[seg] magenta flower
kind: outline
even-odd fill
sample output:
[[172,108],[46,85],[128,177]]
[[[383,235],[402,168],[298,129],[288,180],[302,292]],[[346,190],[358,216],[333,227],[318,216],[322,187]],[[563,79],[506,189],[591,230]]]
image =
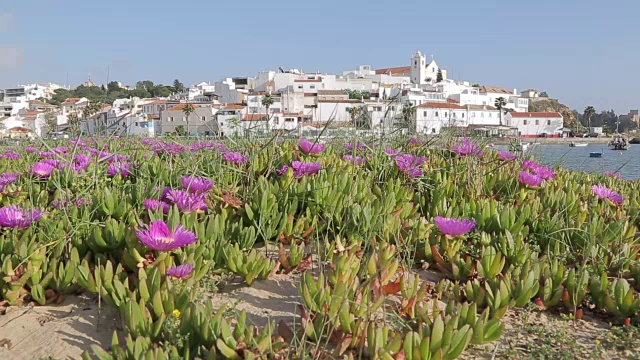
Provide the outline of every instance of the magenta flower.
[[294,176],[297,178],[302,178],[300,177],[315,175],[322,168],[322,164],[318,162],[307,162],[293,161],[291,165],[293,169]]
[[4,154],[4,156],[5,158],[15,160],[15,159],[19,159],[21,156],[18,154],[14,152],[9,151]]
[[[355,149],[358,151],[363,151],[365,150],[365,146],[364,145],[360,143],[356,143],[355,145]],[[346,145],[345,143],[345,148],[350,151],[353,151],[354,149],[354,144],[348,143]]]
[[75,161],[78,163],[88,163],[92,162],[93,158],[89,156],[84,154],[76,154],[74,157],[74,161]]
[[520,182],[530,187],[537,187],[541,185],[544,180],[543,178],[539,176],[525,171],[521,171],[519,175]]
[[413,137],[409,139],[408,144],[413,145],[419,145],[421,144],[420,140],[414,137]]
[[416,157],[410,154],[402,154],[395,157],[396,164],[400,170],[410,177],[414,178],[422,175],[422,171],[419,167],[423,164],[426,159],[425,157]]
[[0,208],[0,226],[2,227],[19,228],[23,229],[28,227],[31,223],[38,220],[43,213],[42,211],[34,209],[30,210],[24,209],[18,206],[8,206]]
[[523,170],[527,170],[528,169],[533,170],[541,166],[541,165],[538,164],[530,160],[527,160],[523,162],[522,167]]
[[532,161],[527,160],[523,162],[522,167],[523,170],[530,170],[537,176],[543,179],[543,180],[547,180],[554,179],[555,175],[553,169],[545,167]]
[[165,222],[160,219],[149,224],[148,228],[144,230],[138,230],[136,233],[140,242],[147,247],[157,251],[164,252],[171,251],[190,244],[195,243],[197,239],[194,233],[187,230],[180,225],[171,231]]
[[30,154],[34,153],[38,150],[36,148],[31,146],[27,146],[26,148],[25,146],[25,151]]
[[299,146],[302,151],[306,153],[311,155],[315,155],[320,153],[325,150],[325,146],[318,143],[312,142],[303,138],[299,140]]
[[208,208],[204,201],[206,194],[193,194],[188,192],[184,190],[170,190],[167,195],[167,199],[177,206],[180,211],[185,213],[196,212],[200,212],[205,210]]
[[594,193],[601,199],[607,199],[617,204],[621,204],[625,198],[616,192],[601,185],[593,185],[592,188],[593,193]]
[[181,179],[181,183],[183,187],[188,191],[192,193],[205,193],[209,191],[213,187],[214,183],[213,181],[207,179],[190,176],[183,176]]
[[181,279],[186,279],[192,272],[194,268],[194,264],[184,264],[177,266],[173,266],[168,269],[167,270],[167,276],[170,276]]
[[484,151],[474,142],[467,138],[460,138],[461,145],[454,145],[451,150],[459,156],[473,156],[480,157],[484,155]]
[[346,161],[350,162],[355,163],[358,165],[360,165],[364,163],[365,159],[359,156],[348,155],[344,155],[343,158]]
[[55,168],[55,166],[44,162],[38,162],[33,165],[32,172],[33,176],[44,179],[49,178],[51,174]]
[[401,151],[389,148],[385,148],[384,150],[386,154],[391,155],[389,156],[394,156],[399,154],[400,152]]
[[621,176],[620,173],[616,172],[607,171],[603,173],[606,176],[610,176],[614,177],[619,180],[621,180]]
[[68,147],[64,146],[60,146],[58,147],[52,148],[52,151],[55,153],[59,154],[67,152],[69,149]]
[[438,216],[434,218],[434,222],[439,229],[444,235],[455,236],[459,236],[467,233],[475,229],[476,224],[474,221],[466,219],[446,218]]
[[170,206],[166,203],[162,201],[153,199],[147,199],[143,201],[143,203],[144,207],[149,211],[155,211],[162,210],[163,213],[166,214],[168,213]]
[[235,164],[242,164],[248,161],[248,157],[237,152],[225,152],[222,157],[224,161],[229,162]]
[[516,156],[515,154],[505,151],[500,151],[498,154],[499,159],[503,161],[511,161],[515,160]]
[[54,209],[66,208],[70,206],[71,205],[78,207],[82,206],[86,202],[83,198],[78,198],[74,201],[70,201],[67,197],[67,199],[58,199],[53,202],[51,206],[53,210]]
[[16,182],[20,174],[18,173],[4,173],[0,174],[0,186],[4,186],[12,184]]
[[131,174],[130,171],[131,167],[134,163],[126,162],[113,162],[108,166],[107,171],[107,175],[111,177],[114,177],[119,174],[119,175],[123,177],[127,177]]

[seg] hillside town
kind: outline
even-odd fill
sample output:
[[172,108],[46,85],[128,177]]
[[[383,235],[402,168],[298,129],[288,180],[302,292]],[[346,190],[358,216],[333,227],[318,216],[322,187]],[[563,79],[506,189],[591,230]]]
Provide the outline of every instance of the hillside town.
[[[85,98],[67,98],[58,105],[51,103],[51,99],[62,90],[71,90],[53,83],[35,84],[0,90],[0,129],[4,137],[49,137],[77,133],[90,136],[127,135],[154,137],[166,135],[229,136],[278,132],[301,134],[313,134],[354,129],[379,133],[388,133],[401,130],[427,135],[436,135],[448,131],[461,134],[471,133],[484,136],[563,137],[571,130],[565,127],[562,114],[555,112],[529,112],[529,104],[546,98],[546,93],[531,89],[522,91],[449,79],[447,70],[439,65],[433,57],[417,51],[405,66],[373,69],[367,64],[339,74],[310,73],[297,69],[259,72],[256,77],[229,77],[214,83],[202,82],[165,96],[120,98],[108,104]],[[89,79],[82,86],[88,88],[98,86]],[[117,87],[131,89],[118,83]]]

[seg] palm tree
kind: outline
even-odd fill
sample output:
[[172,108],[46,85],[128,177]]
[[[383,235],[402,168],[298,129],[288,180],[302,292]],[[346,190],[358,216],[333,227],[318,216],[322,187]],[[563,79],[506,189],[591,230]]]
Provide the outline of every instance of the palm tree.
[[500,113],[499,114],[500,117],[499,124],[501,126],[503,125],[502,121],[502,117],[503,111],[502,111],[504,107],[507,103],[505,98],[503,97],[498,97],[495,101],[494,106],[498,109]]
[[587,119],[588,120],[588,124],[589,132],[591,131],[591,122],[590,124],[591,118],[595,113],[596,112],[594,107],[592,106],[587,106],[584,111],[584,115]]
[[417,112],[417,108],[415,105],[409,104],[405,104],[402,109],[402,118],[405,125],[409,128],[410,132],[414,132],[416,129],[416,127],[414,123]]
[[349,113],[353,125],[356,126],[356,119],[360,116],[362,109],[361,107],[350,107],[346,109],[347,113]]
[[187,103],[183,108],[182,110],[186,117],[186,133],[188,137],[190,135],[189,118],[190,114],[194,112],[196,110],[195,109],[192,104]]
[[269,113],[269,109],[271,105],[275,102],[275,99],[269,94],[267,94],[262,98],[261,103],[265,108],[266,106],[267,118],[267,132],[269,132],[270,131],[269,126],[270,118]]

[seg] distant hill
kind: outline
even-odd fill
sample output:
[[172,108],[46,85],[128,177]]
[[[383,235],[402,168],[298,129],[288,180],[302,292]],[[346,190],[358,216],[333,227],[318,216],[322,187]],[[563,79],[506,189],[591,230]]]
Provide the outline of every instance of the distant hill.
[[556,112],[560,113],[563,117],[564,121],[564,126],[568,128],[575,128],[576,124],[576,118],[572,110],[565,105],[560,103],[557,99],[542,98],[535,99],[530,99],[529,104],[529,112]]

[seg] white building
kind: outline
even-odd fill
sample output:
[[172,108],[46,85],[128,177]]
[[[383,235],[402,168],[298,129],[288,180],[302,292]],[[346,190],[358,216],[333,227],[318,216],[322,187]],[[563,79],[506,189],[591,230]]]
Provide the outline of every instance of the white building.
[[447,80],[447,70],[441,69],[432,56],[430,61],[427,60],[427,56],[419,51],[411,57],[411,82],[418,85],[425,85],[435,83],[438,79],[438,73],[440,72],[443,80]]
[[443,128],[468,127],[467,109],[459,104],[435,102],[427,102],[416,107],[416,132],[424,134],[440,134]]
[[542,135],[548,137],[558,137],[562,135],[564,126],[563,125],[563,118],[560,113],[552,112],[513,112],[505,115],[504,119],[507,125],[512,127],[516,127],[520,136],[523,137],[538,137]]
[[497,98],[504,98],[507,102],[504,108],[513,110],[517,112],[528,112],[529,99],[521,97],[515,88],[511,93],[508,89],[498,87],[490,86],[481,86],[479,90],[481,94],[486,96],[488,100],[488,105],[494,105]]

